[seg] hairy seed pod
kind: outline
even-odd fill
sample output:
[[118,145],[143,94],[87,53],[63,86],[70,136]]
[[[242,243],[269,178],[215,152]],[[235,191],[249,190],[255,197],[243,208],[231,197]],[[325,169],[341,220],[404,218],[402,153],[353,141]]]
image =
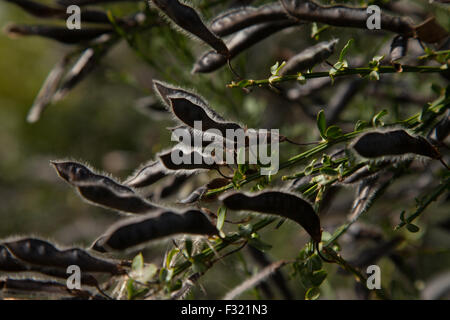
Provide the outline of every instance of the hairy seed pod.
[[406,55],[407,51],[408,42],[409,38],[402,35],[397,35],[393,40],[391,44],[390,51],[390,60],[392,61],[396,61],[402,58]]
[[189,210],[182,213],[178,213],[170,211],[163,211],[157,215],[150,215],[141,219],[129,219],[118,223],[114,225],[102,236],[96,241],[92,247],[95,250],[105,251],[116,250],[123,250],[151,241],[160,239],[179,234],[212,235],[218,234],[217,229],[206,216],[203,212],[196,210]]
[[224,42],[210,31],[203,23],[197,12],[193,8],[181,3],[177,0],[152,0],[152,2],[176,24],[183,29],[196,36],[208,44],[217,51],[217,52],[225,57],[229,56],[229,52],[227,47]]
[[177,176],[172,176],[166,184],[160,188],[160,189],[156,196],[157,199],[163,199],[169,197],[178,191],[182,186],[190,177],[190,175],[175,175]]
[[[367,29],[367,21],[370,16],[367,12],[366,8],[357,8],[340,5],[324,6],[319,5],[314,2],[306,0],[281,0],[284,7],[290,15],[301,20],[315,22],[319,22],[335,26]],[[391,16],[381,13],[381,28],[399,34],[412,35],[414,31],[414,28],[408,20],[404,18]]]
[[102,45],[95,48],[86,48],[81,55],[75,63],[62,82],[57,92],[55,93],[53,101],[57,101],[62,99],[71,90],[78,84],[90,73],[96,68],[99,64],[100,59],[105,56],[115,41],[110,41],[111,39],[110,35],[104,35],[97,40],[101,40]]
[[[158,156],[165,168],[171,171],[178,171],[182,172],[184,170],[190,171],[195,170],[201,170],[203,169],[208,170],[212,170],[216,169],[220,166],[214,162],[214,159],[208,158],[199,153],[195,151],[186,154],[183,150],[177,149],[166,151],[158,154]],[[178,153],[181,157],[190,159],[187,164],[183,162],[179,164],[175,163],[172,158],[172,153]]]
[[331,56],[334,52],[335,47],[339,40],[335,39],[336,40],[321,42],[315,45],[304,50],[298,54],[289,59],[283,68],[280,70],[279,75],[284,76],[282,75],[292,74],[312,68],[315,65],[322,62]]
[[190,100],[193,104],[199,105],[203,108],[208,109],[208,104],[203,98],[198,95],[186,90],[177,87],[161,81],[157,80],[153,80],[154,89],[163,101],[167,107],[170,107],[170,102],[169,97],[184,98]]
[[122,185],[107,177],[96,174],[81,164],[73,162],[52,162],[56,169],[59,176],[78,189],[81,196],[93,203],[105,207],[110,208],[128,213],[144,213],[153,210],[157,207],[134,192],[134,190],[126,186]]
[[[237,33],[230,41],[228,45],[230,52],[230,60],[239,54],[257,43],[282,30],[295,25],[299,23],[292,21],[281,21],[279,22],[274,22],[266,23],[247,28]],[[227,59],[213,51],[209,51],[202,55],[196,62],[192,70],[192,73],[207,73],[212,72],[222,67],[227,63]]]
[[27,269],[25,265],[15,258],[6,246],[2,244],[0,244],[0,271],[6,271],[10,272],[13,271],[17,272],[22,271],[26,271]]
[[189,204],[197,202],[201,200],[211,200],[215,199],[218,195],[208,196],[204,196],[207,191],[215,189],[220,188],[229,184],[230,180],[229,179],[221,178],[216,178],[211,181],[207,184],[196,189],[189,195],[184,199],[180,201],[179,202],[179,203],[184,204]]
[[208,109],[203,108],[199,105],[194,104],[190,100],[182,98],[173,98],[169,98],[172,113],[183,123],[192,128],[196,127],[194,126],[196,121],[200,121],[202,126],[202,131],[206,131],[210,129],[215,129],[220,131],[223,137],[225,137],[227,129],[233,130],[243,129],[238,124],[231,122],[223,122],[214,119],[214,114]]
[[114,29],[108,28],[87,28],[70,30],[65,27],[41,25],[17,25],[13,24],[6,27],[5,31],[8,35],[13,36],[17,35],[20,36],[26,36],[35,35],[56,40],[56,41],[67,44],[76,44],[90,41],[103,35],[112,33]]
[[262,23],[273,21],[285,20],[289,19],[280,3],[271,3],[256,8],[254,7],[244,7],[236,8],[221,14],[213,19],[210,24],[210,27],[213,32],[219,36],[226,36],[251,26]]
[[33,103],[27,116],[27,121],[31,123],[38,121],[42,113],[46,107],[50,104],[56,93],[59,85],[65,73],[66,68],[68,65],[70,60],[69,55],[65,55],[60,62],[56,64],[50,72],[46,79]]
[[137,2],[142,0],[57,0],[56,3],[58,3],[60,6],[67,7],[71,5],[85,6],[86,5],[94,5],[106,3],[126,2]]
[[140,188],[145,187],[151,185],[156,182],[167,176],[165,172],[164,167],[159,161],[151,161],[146,164],[135,172],[133,175],[126,180],[125,184],[131,187]]
[[247,210],[264,213],[277,215],[283,217],[288,218],[298,223],[305,229],[315,242],[321,242],[321,232],[320,221],[311,204],[296,195],[284,192],[274,191],[265,191],[260,193],[247,195],[243,193],[235,193],[223,196],[221,200],[228,209],[235,210]]
[[[41,18],[56,18],[65,20],[71,15],[67,13],[65,8],[53,7],[47,5],[32,1],[28,0],[4,0],[14,4],[22,8],[23,10],[32,15]],[[99,23],[104,23],[109,24],[110,22],[105,12],[97,10],[82,10],[81,12],[82,22]]]
[[93,296],[91,293],[85,290],[72,289],[68,289],[66,284],[64,284],[54,281],[44,281],[32,279],[16,279],[8,278],[4,280],[0,280],[0,290],[23,291],[35,293],[38,292],[45,293],[46,297],[50,294],[54,294],[66,296],[75,296],[81,299],[88,299]]
[[[41,266],[28,263],[24,261],[20,260],[12,254],[8,248],[4,245],[0,245],[0,271],[13,272],[35,272],[54,277],[65,279],[67,278],[67,273],[65,269],[50,267]],[[80,279],[81,283],[92,286],[98,285],[97,280],[91,275],[85,272],[83,272]]]
[[64,250],[60,250],[50,243],[39,239],[29,238],[25,238],[14,241],[4,242],[3,246],[7,247],[10,252],[16,257],[21,260],[32,264],[51,267],[56,267],[65,269],[71,265],[76,265],[80,267],[80,269],[86,272],[100,272],[114,274],[123,274],[123,270],[115,263],[94,257],[83,250],[76,248]]
[[392,130],[394,131],[378,132],[370,132],[364,134],[353,143],[353,147],[359,155],[368,158],[373,158],[387,156],[391,156],[409,154],[416,154],[440,160],[441,156],[439,153],[427,140],[420,136],[414,137],[410,135],[404,130]]

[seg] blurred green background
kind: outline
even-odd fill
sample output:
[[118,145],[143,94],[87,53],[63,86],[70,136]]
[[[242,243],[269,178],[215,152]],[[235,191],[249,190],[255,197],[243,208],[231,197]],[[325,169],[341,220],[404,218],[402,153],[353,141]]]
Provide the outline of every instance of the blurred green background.
[[[190,75],[193,59],[207,48],[166,26],[156,31],[150,31],[140,39],[147,47],[146,55],[164,72],[157,72],[143,60],[123,41],[113,49],[95,70],[63,100],[49,107],[39,122],[32,124],[26,123],[26,115],[48,73],[70,47],[37,37],[12,39],[0,33],[0,238],[29,234],[51,238],[64,245],[88,245],[112,223],[120,218],[116,213],[87,204],[64,182],[58,178],[50,164],[50,160],[66,158],[80,160],[123,180],[142,163],[151,159],[155,153],[170,145],[170,136],[166,128],[174,125],[171,120],[150,119],[136,108],[137,99],[152,94],[151,82],[154,78],[195,89],[209,101],[215,109],[231,119],[246,123],[249,127],[278,128],[284,134],[305,141],[313,141],[319,139],[314,120],[305,117],[301,107],[287,105],[268,90],[255,90],[249,95],[237,89],[226,89],[224,85],[234,79],[227,68],[209,75]],[[448,218],[450,204],[441,200],[429,207],[419,223],[422,230],[418,235],[403,230],[399,232],[409,240],[401,249],[406,262],[414,268],[414,277],[412,281],[387,258],[381,259],[384,285],[394,289],[394,298],[418,298],[427,281],[450,268],[450,236],[448,230],[438,225]],[[245,78],[268,78],[271,64],[316,42],[309,37],[311,28],[296,29],[277,35],[253,47],[232,62]],[[401,211],[414,209],[415,184],[420,180],[420,174],[412,174],[395,183],[382,200],[374,206],[363,220],[384,230],[388,239],[393,236],[392,228]],[[233,256],[216,265],[201,281],[207,294],[196,288],[191,298],[218,298],[245,278],[256,268],[244,251],[240,256]],[[370,90],[362,89],[342,115],[342,128],[352,128],[357,119],[368,120],[381,109],[389,109],[387,120],[403,119],[419,111],[423,105],[415,103],[388,101],[370,95]],[[431,89],[432,83],[445,87],[446,81],[437,75],[384,75],[381,88],[391,99],[403,91],[414,92],[427,102],[437,96]],[[272,226],[261,233],[265,241],[273,246],[268,255],[275,259],[293,259],[307,240],[306,234],[293,224],[285,223],[279,231]],[[331,31],[323,33],[323,41],[340,37],[339,50],[350,37],[355,38],[355,45],[348,56],[358,55],[367,61],[374,55],[385,54],[393,35],[366,37],[364,31]],[[330,277],[322,287],[324,298],[355,298],[352,276],[338,274],[336,266],[329,266]],[[354,190],[342,189],[326,216],[325,229],[330,232],[347,218]],[[9,22],[32,23],[38,21],[11,4],[0,1],[0,25],[3,29]],[[148,257],[155,262],[160,261],[171,243],[163,243],[149,248]],[[143,4],[107,5],[117,16],[142,8]],[[372,244],[352,245],[351,240],[345,252],[350,255]],[[321,96],[325,105],[334,92],[333,87],[322,90]],[[296,279],[288,282],[291,289],[300,298],[301,287]],[[297,147],[286,147],[283,152],[284,159],[300,152]],[[199,185],[198,178],[181,190],[184,195]],[[221,10],[221,5],[212,11],[204,11],[208,19]],[[243,298],[255,298],[255,292],[249,292]],[[184,48],[192,49],[193,55],[183,53]],[[394,83],[407,82],[404,89]],[[419,46],[414,44],[413,53]],[[447,30],[450,23],[447,15]]]

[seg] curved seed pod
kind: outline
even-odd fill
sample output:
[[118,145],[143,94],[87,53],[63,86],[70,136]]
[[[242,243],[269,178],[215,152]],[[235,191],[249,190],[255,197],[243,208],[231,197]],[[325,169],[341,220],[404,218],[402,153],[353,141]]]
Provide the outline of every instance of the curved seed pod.
[[[208,170],[216,169],[220,166],[214,162],[214,159],[208,158],[199,153],[195,151],[186,154],[183,150],[178,149],[174,149],[158,154],[158,156],[165,168],[171,171],[177,171],[181,173],[184,170],[190,171],[193,170],[199,170],[203,169]],[[172,153],[177,154],[184,158],[189,159],[186,163],[182,163],[178,164],[173,161],[172,157]]]
[[0,245],[0,270],[3,271],[9,271],[7,272],[13,271],[17,272],[22,271],[26,271],[27,267],[20,262],[20,261],[15,258],[5,245],[1,244]]
[[182,186],[190,177],[190,175],[177,175],[171,177],[170,181],[163,186],[162,187],[156,195],[157,200],[158,199],[163,199],[169,197],[179,190]]
[[264,213],[272,214],[291,219],[299,224],[305,229],[315,242],[321,242],[321,233],[320,221],[311,204],[296,195],[284,192],[274,191],[265,191],[260,193],[247,195],[243,193],[234,193],[230,195],[226,195],[220,199],[228,209],[235,210],[247,210]]
[[280,70],[279,75],[294,74],[298,72],[306,70],[311,68],[315,65],[322,62],[331,56],[334,52],[335,47],[339,40],[335,39],[336,40],[321,42],[315,45],[304,50],[287,61],[284,67]]
[[[175,97],[184,98],[189,100],[193,103],[199,105],[205,109],[209,109],[208,104],[202,97],[189,91],[182,89],[164,82],[157,80],[153,80],[154,89],[166,105],[168,107],[170,107],[170,102],[169,97]],[[217,118],[221,116],[216,115]]]
[[201,200],[210,200],[214,199],[218,196],[217,195],[209,196],[204,196],[205,193],[209,190],[217,189],[227,185],[230,183],[230,179],[220,178],[216,178],[207,184],[196,189],[188,196],[184,199],[180,201],[179,202],[179,203],[184,204],[189,204],[194,203]]
[[176,24],[183,29],[196,36],[208,44],[217,51],[217,52],[225,57],[229,56],[229,52],[227,47],[224,42],[210,31],[203,23],[197,12],[192,8],[179,2],[178,0],[152,0],[152,2]]
[[122,250],[139,245],[143,243],[179,234],[214,235],[219,234],[216,228],[210,221],[203,212],[196,210],[189,210],[182,213],[178,213],[170,211],[162,211],[158,216],[152,215],[139,219],[131,219],[117,223],[110,228],[105,235],[100,237],[91,248],[98,251]]
[[421,155],[435,159],[439,159],[442,157],[439,153],[427,140],[420,136],[414,137],[410,135],[404,130],[393,130],[395,131],[377,132],[379,131],[373,132],[365,133],[354,142],[352,146],[356,151],[360,155],[367,158],[373,158],[392,155],[390,156],[409,154],[414,154]]
[[61,84],[57,92],[55,93],[53,101],[57,101],[62,99],[72,89],[79,83],[90,73],[99,65],[99,62],[102,57],[105,56],[115,41],[111,41],[110,35],[104,35],[97,40],[101,40],[101,44],[95,48],[89,48],[85,49],[69,72]]
[[45,293],[46,295],[53,294],[75,296],[82,299],[87,299],[93,296],[92,293],[85,290],[72,289],[68,289],[66,284],[61,283],[53,281],[44,281],[32,279],[16,279],[8,278],[4,280],[0,280],[0,290],[24,291],[36,293],[37,292]]
[[87,5],[93,5],[107,3],[126,2],[137,2],[142,0],[57,0],[56,3],[57,3],[61,6],[66,7],[72,5],[84,6]]
[[[357,8],[340,5],[324,6],[319,5],[314,2],[306,0],[281,0],[283,5],[289,14],[294,17],[302,20],[314,22],[321,22],[329,25],[345,27],[350,27],[367,29],[367,20],[370,15],[367,13],[366,8]],[[414,28],[406,18],[391,16],[381,13],[381,29],[401,34],[409,35],[413,35]]]
[[402,58],[406,55],[407,51],[408,42],[409,38],[402,35],[397,35],[393,40],[391,44],[390,51],[390,61],[394,61],[398,60]]
[[[239,54],[255,44],[284,29],[299,24],[294,21],[281,21],[279,22],[274,22],[266,23],[247,28],[237,33],[228,44],[230,52],[230,60]],[[209,51],[202,55],[196,62],[191,73],[207,73],[212,72],[220,68],[226,64],[227,60],[226,58],[218,54],[213,51]]]
[[165,172],[164,167],[159,161],[151,161],[139,169],[130,177],[126,180],[125,184],[131,187],[140,188],[148,186],[158,181],[167,176]]
[[279,2],[275,3],[272,3],[255,8],[256,7],[244,7],[233,9],[221,14],[213,19],[210,24],[210,27],[213,32],[219,36],[226,36],[251,26],[272,21],[285,20],[289,18],[286,14],[284,9]]
[[129,213],[144,213],[153,210],[157,207],[134,192],[131,188],[122,185],[107,177],[96,174],[81,164],[73,162],[52,162],[59,176],[78,189],[81,196],[86,199],[95,204],[109,208]]
[[[32,1],[28,0],[4,0],[14,4],[22,8],[23,10],[32,15],[41,18],[53,18],[66,19],[71,15],[67,13],[65,8],[53,7],[47,5]],[[110,22],[105,12],[97,10],[83,10],[81,12],[82,22],[100,23],[104,23],[109,24]]]
[[214,119],[215,114],[208,109],[200,106],[193,103],[189,100],[184,98],[175,98],[169,97],[170,104],[172,113],[183,123],[192,128],[195,128],[194,123],[196,121],[200,121],[202,126],[202,131],[206,131],[210,129],[216,129],[221,132],[223,137],[225,137],[227,129],[233,130],[242,129],[238,124],[231,122],[223,122],[219,120]]
[[47,77],[38,94],[34,101],[32,106],[27,116],[27,121],[31,123],[37,122],[45,108],[50,104],[52,100],[65,73],[67,67],[70,61],[70,54],[68,54],[63,57],[61,61],[54,66]]
[[13,36],[17,35],[20,36],[26,36],[35,35],[53,39],[59,42],[67,44],[76,44],[84,42],[88,42],[105,34],[109,34],[113,32],[113,29],[109,28],[87,28],[70,30],[65,27],[41,25],[13,25],[6,26],[5,31],[8,35]]
[[66,268],[71,265],[78,265],[84,272],[103,272],[113,274],[123,274],[123,270],[115,263],[94,257],[83,250],[76,248],[64,250],[60,250],[50,243],[39,239],[29,238],[25,238],[14,241],[4,242],[3,246],[7,247],[12,254],[19,259],[28,263],[37,265],[62,268]]
[[[60,269],[48,267],[44,267],[27,263],[15,257],[5,245],[0,245],[0,271],[13,272],[35,272],[59,278],[67,279],[67,274],[66,269]],[[84,272],[81,275],[81,283],[92,286],[98,285],[97,280],[91,275]]]

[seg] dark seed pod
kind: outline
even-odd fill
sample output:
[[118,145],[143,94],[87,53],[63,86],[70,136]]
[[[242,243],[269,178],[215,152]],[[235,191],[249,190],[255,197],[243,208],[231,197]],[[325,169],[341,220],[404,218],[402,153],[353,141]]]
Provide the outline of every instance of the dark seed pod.
[[179,2],[178,0],[152,0],[152,2],[176,24],[183,29],[196,36],[208,44],[217,51],[217,52],[225,57],[229,57],[229,52],[227,47],[224,42],[210,31],[203,23],[197,12],[192,8]]
[[151,161],[143,166],[143,167],[139,169],[130,177],[126,180],[125,184],[131,187],[140,188],[145,187],[151,185],[156,182],[167,176],[165,172],[164,167],[159,161]]
[[9,272],[13,271],[18,272],[27,270],[26,266],[21,263],[20,261],[15,258],[5,245],[1,244],[0,247],[0,270]]
[[[306,0],[281,0],[283,5],[289,14],[290,15],[301,20],[315,22],[319,22],[334,26],[359,28],[363,29],[367,29],[367,19],[370,17],[365,8],[357,8],[340,5],[323,6],[319,5],[314,2]],[[412,35],[414,31],[414,28],[407,19],[399,17],[391,16],[381,13],[381,28],[395,33],[407,35]]]
[[199,105],[194,104],[190,100],[182,98],[174,98],[170,97],[169,99],[172,113],[183,123],[192,128],[194,128],[194,121],[200,121],[202,126],[202,131],[206,131],[210,129],[215,129],[220,131],[223,137],[225,137],[227,129],[233,130],[243,129],[238,124],[231,122],[223,122],[219,120],[214,119],[216,113],[210,112],[210,109],[207,109]]
[[305,229],[315,242],[321,242],[321,232],[320,221],[311,204],[296,195],[284,192],[274,191],[265,191],[260,193],[247,195],[243,193],[234,193],[230,195],[226,195],[220,199],[228,209],[235,210],[247,210],[264,213],[277,215],[283,217],[288,218],[298,223]]
[[439,153],[427,140],[420,136],[414,137],[410,135],[404,130],[392,130],[394,131],[378,132],[370,132],[364,134],[353,143],[353,147],[359,155],[368,158],[373,158],[387,156],[391,156],[409,154],[416,154],[440,160],[441,156]]
[[111,41],[110,35],[105,35],[100,39],[102,44],[103,45],[98,46],[95,48],[86,48],[81,55],[75,63],[62,82],[58,90],[54,96],[53,101],[57,101],[62,99],[71,90],[78,84],[90,73],[97,67],[98,67],[100,59],[107,54],[112,44],[116,41]]
[[73,162],[52,162],[56,169],[59,176],[78,189],[81,196],[86,199],[95,204],[109,208],[129,213],[144,213],[153,210],[157,207],[137,194],[129,187],[122,185],[107,177],[96,174],[81,164]]
[[[203,98],[198,95],[186,90],[179,88],[158,80],[153,80],[154,89],[161,98],[167,107],[170,107],[170,102],[169,97],[184,98],[190,100],[193,104],[199,105],[203,108],[208,109],[208,104]],[[219,117],[218,114],[214,116]]]
[[13,36],[17,35],[20,36],[25,36],[36,35],[47,38],[50,38],[66,44],[76,44],[90,41],[103,35],[112,33],[114,29],[108,28],[87,28],[70,30],[65,27],[41,25],[10,25],[6,27],[5,31],[8,35]]
[[[41,18],[51,18],[66,19],[71,15],[67,13],[65,8],[53,7],[40,3],[28,0],[4,0],[14,4],[22,8],[23,10],[32,15]],[[97,10],[83,10],[81,12],[82,22],[99,23],[104,23],[109,24],[110,22],[105,12]]]
[[52,294],[67,296],[75,296],[81,299],[88,299],[93,296],[90,292],[84,290],[68,289],[66,285],[55,281],[44,281],[32,279],[16,279],[8,278],[4,280],[0,280],[0,290],[22,291],[35,293],[39,292],[47,294],[45,295]]
[[126,2],[138,2],[142,0],[58,0],[56,1],[60,6],[67,7],[73,5],[83,6],[88,5],[94,5],[106,3]]
[[211,21],[210,26],[212,31],[219,36],[226,36],[251,26],[272,21],[287,20],[288,18],[283,7],[282,7],[280,3],[271,3],[257,8],[251,7],[242,7],[233,9],[218,16]]
[[[60,269],[52,267],[48,267],[31,264],[21,260],[14,256],[6,246],[2,244],[0,247],[0,271],[13,272],[35,272],[59,278],[66,279],[67,275],[66,269]],[[98,285],[97,280],[91,275],[85,272],[81,276],[81,283],[92,286]]]
[[[178,149],[174,149],[158,154],[158,156],[166,169],[173,171],[177,171],[181,173],[184,170],[190,171],[195,170],[201,170],[203,169],[208,170],[212,170],[216,169],[220,166],[214,162],[214,159],[208,158],[199,153],[195,151],[186,154],[183,150]],[[172,159],[172,152],[177,153],[181,157],[189,159],[188,163],[184,163],[176,164]]]
[[116,250],[123,250],[151,241],[160,239],[179,234],[212,235],[219,234],[216,228],[210,221],[203,212],[196,210],[189,210],[182,213],[178,213],[170,211],[163,211],[157,215],[150,215],[141,219],[131,219],[120,222],[114,225],[102,236],[96,241],[92,247],[95,250],[105,251]]
[[37,265],[52,267],[56,267],[65,269],[71,265],[78,265],[81,270],[88,272],[104,272],[112,274],[122,274],[123,270],[115,263],[94,257],[83,250],[76,248],[64,250],[60,250],[50,243],[39,239],[29,238],[22,239],[3,243],[14,256],[25,262]]
[[175,175],[177,176],[172,176],[168,182],[160,189],[156,196],[157,199],[163,199],[169,197],[178,191],[187,180],[189,179],[190,175]]
[[315,45],[304,50],[287,61],[286,65],[280,70],[279,75],[294,74],[298,72],[306,70],[311,68],[315,65],[322,62],[331,56],[334,52],[335,47],[339,40],[335,39],[336,40],[321,42]]
[[408,42],[409,38],[401,35],[397,35],[393,40],[391,44],[390,53],[390,60],[392,61],[396,61],[402,58],[406,55],[407,51]]
[[[282,30],[295,25],[299,23],[292,21],[281,21],[279,22],[274,22],[261,24],[242,30],[233,37],[228,44],[230,52],[230,60],[239,54],[257,43]],[[213,51],[209,51],[202,55],[196,62],[191,73],[207,73],[212,72],[222,67],[227,63],[227,59]]]
[[220,188],[229,184],[230,180],[229,179],[221,178],[216,178],[207,184],[196,189],[188,196],[184,199],[180,201],[179,202],[179,203],[184,204],[189,204],[197,202],[201,200],[211,200],[216,198],[218,196],[204,196],[207,191],[215,189]]
[[31,123],[38,121],[42,113],[46,107],[50,104],[56,93],[59,85],[61,81],[64,76],[66,68],[68,65],[70,60],[69,55],[65,55],[62,60],[53,67],[46,79],[33,103],[32,107],[31,107],[27,117],[27,121]]

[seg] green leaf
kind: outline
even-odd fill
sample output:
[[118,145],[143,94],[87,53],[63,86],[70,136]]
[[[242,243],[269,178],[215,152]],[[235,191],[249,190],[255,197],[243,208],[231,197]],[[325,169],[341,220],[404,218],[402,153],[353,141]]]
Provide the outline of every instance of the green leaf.
[[142,275],[140,278],[141,282],[146,283],[153,279],[153,278],[156,274],[158,270],[157,266],[153,264],[149,264],[148,266],[144,267],[142,271]]
[[316,287],[309,288],[305,295],[305,299],[308,300],[315,300],[319,298],[320,294],[320,289]]
[[326,140],[326,136],[325,132],[326,128],[326,123],[325,114],[323,110],[322,110],[318,113],[317,118],[317,126],[321,137],[325,140]]
[[139,253],[139,254],[135,256],[132,262],[132,271],[134,271],[138,272],[142,270],[144,266],[144,261],[142,253]]
[[251,238],[248,243],[251,246],[263,252],[265,252],[271,249],[272,247],[271,245],[264,242],[260,239],[258,235],[254,234],[257,236]]
[[328,140],[330,140],[335,139],[341,136],[342,136],[342,130],[340,127],[333,125],[327,128],[325,135]]
[[166,268],[168,268],[169,270],[171,262],[175,254],[176,254],[180,251],[179,250],[178,248],[175,248],[171,250],[168,254],[166,258]]
[[355,131],[359,131],[364,129],[368,127],[369,125],[370,124],[366,121],[360,120],[358,120],[355,126]]
[[339,171],[335,169],[329,167],[325,167],[320,169],[320,173],[323,174],[330,176],[335,176],[339,175]]
[[405,222],[405,210],[403,210],[400,215],[400,220],[403,222]]
[[350,39],[343,48],[340,53],[339,60],[337,61],[342,62],[343,62],[346,54],[350,46],[353,42],[355,40],[351,39]]
[[369,77],[370,80],[378,81],[380,78],[379,73],[376,71],[374,70],[370,72]]
[[277,75],[277,71],[279,66],[279,62],[277,61],[271,68],[270,70],[272,75]]
[[372,119],[372,125],[377,127],[379,125],[383,126],[384,124],[381,120],[381,118],[388,114],[388,111],[385,109],[375,115]]
[[226,218],[227,208],[225,207],[220,207],[218,210],[218,216],[216,226],[218,230],[222,230]]
[[413,224],[407,224],[406,227],[408,230],[409,231],[412,233],[416,233],[420,231],[420,228],[417,226]]
[[313,272],[311,279],[311,281],[315,287],[319,287],[326,278],[327,276],[327,272],[324,270],[320,270]]
[[185,241],[184,252],[187,257],[191,257],[192,253],[193,245],[193,243],[191,239],[186,239]]

